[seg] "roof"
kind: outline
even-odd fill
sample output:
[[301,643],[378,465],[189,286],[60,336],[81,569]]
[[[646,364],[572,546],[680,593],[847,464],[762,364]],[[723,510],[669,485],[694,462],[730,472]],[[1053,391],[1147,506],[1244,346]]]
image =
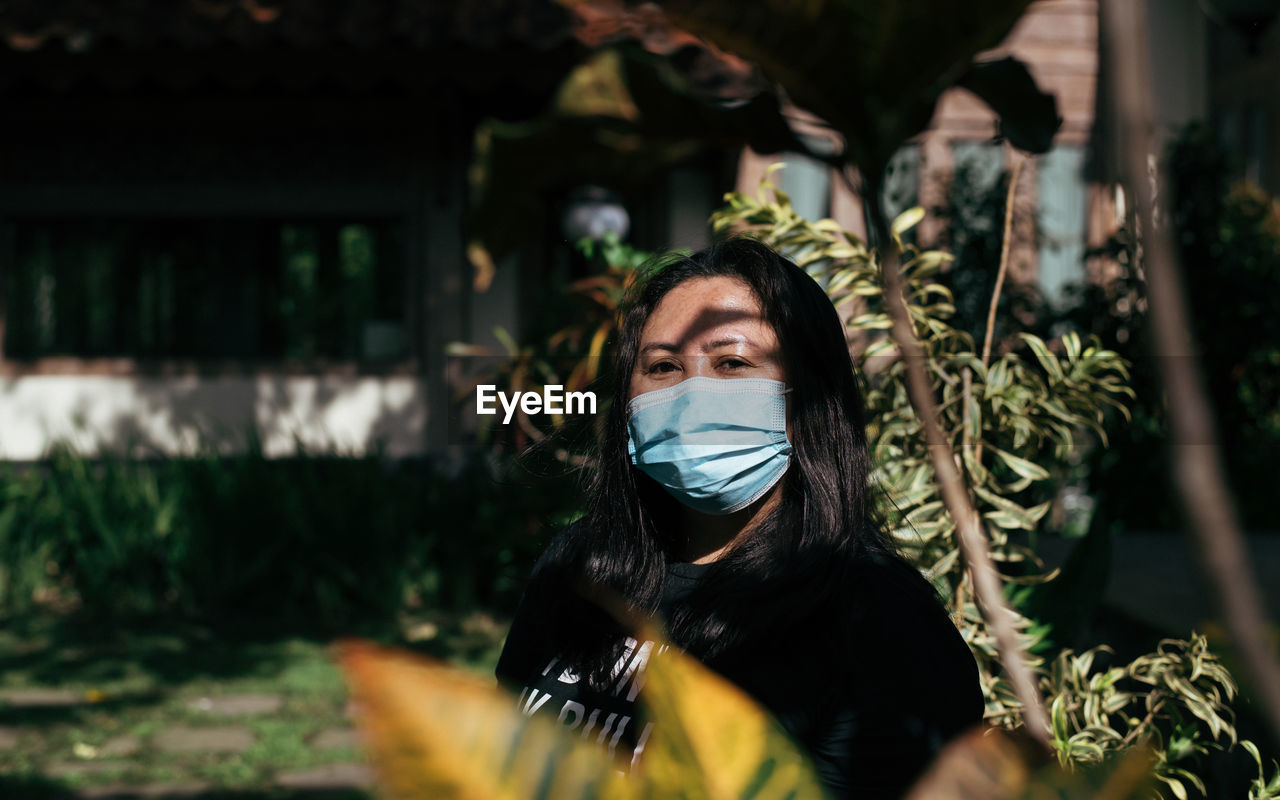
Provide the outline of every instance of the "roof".
[[103,85],[115,92],[140,85],[181,91],[196,85],[243,86],[273,81],[296,87],[331,80],[356,90],[387,81],[431,86],[445,71],[470,88],[513,85],[542,96],[585,51],[626,41],[667,59],[687,80],[694,92],[714,101],[736,101],[756,96],[767,87],[755,67],[670,24],[654,3],[627,4],[622,0],[586,0],[568,7],[555,0],[0,0],[0,91],[24,87],[61,92],[85,85]]
[[59,44],[71,52],[85,52],[105,47],[146,48],[268,47],[311,48],[346,47],[369,49],[391,45],[427,50],[451,43],[490,51],[513,43],[539,50],[554,48],[573,38],[568,11],[550,0],[467,0],[461,3],[438,0],[124,0],[6,0],[0,3],[0,42],[15,51],[27,52]]

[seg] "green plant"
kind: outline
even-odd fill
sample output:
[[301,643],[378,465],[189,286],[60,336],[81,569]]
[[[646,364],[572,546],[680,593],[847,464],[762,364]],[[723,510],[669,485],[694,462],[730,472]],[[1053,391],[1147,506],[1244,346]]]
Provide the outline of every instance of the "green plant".
[[[1108,413],[1126,416],[1133,397],[1128,363],[1114,351],[1070,333],[1050,342],[1023,332],[1018,346],[987,363],[976,350],[972,336],[949,325],[954,309],[949,289],[937,280],[951,255],[904,244],[901,266],[909,313],[923,347],[948,445],[957,456],[965,482],[1010,596],[1033,609],[1034,588],[1058,588],[1056,573],[1044,574],[1033,547],[1073,449],[1092,436],[1106,443]],[[989,722],[1013,729],[1021,724],[1021,707],[1005,678],[993,637],[977,607],[956,540],[956,528],[941,500],[921,427],[905,389],[905,365],[885,332],[890,325],[875,257],[864,243],[829,220],[811,222],[796,215],[785,194],[766,182],[757,198],[734,192],[711,220],[717,233],[748,230],[783,252],[821,281],[846,318],[857,361],[867,380],[865,398],[876,480],[885,501],[882,511],[902,549],[937,586],[980,662]],[[1229,703],[1235,692],[1233,680],[1200,636],[1162,642],[1157,652],[1138,657],[1127,665],[1102,667],[1104,647],[1078,654],[1050,640],[1051,627],[1038,619],[1018,614],[1014,624],[1049,702],[1053,745],[1064,766],[1099,764],[1141,743],[1154,751],[1154,776],[1176,797],[1185,797],[1188,785],[1204,793],[1203,783],[1194,771],[1196,757],[1237,741]],[[602,309],[614,310],[626,271],[612,267],[599,281],[585,281]],[[612,314],[568,330],[591,330],[593,340],[608,341]],[[914,208],[895,221],[892,234],[899,237],[924,215]]]
[[[1191,124],[1172,141],[1166,156],[1174,221],[1182,262],[1196,289],[1189,301],[1190,324],[1200,346],[1199,357],[1223,446],[1223,457],[1244,526],[1251,531],[1274,529],[1271,494],[1280,460],[1280,327],[1270,299],[1280,294],[1280,201],[1250,183],[1234,181],[1231,159],[1204,124]],[[1075,308],[1065,318],[1069,324],[1096,333],[1135,362],[1133,385],[1138,395],[1134,408],[1136,435],[1111,451],[1093,454],[1101,511],[1129,530],[1174,530],[1179,524],[1176,506],[1163,501],[1168,457],[1169,419],[1152,344],[1148,336],[1148,307],[1141,251],[1130,222],[1101,251],[1115,276],[1105,285],[1080,287]]]
[[[599,240],[585,238],[576,243],[577,251],[599,269],[593,274],[569,283],[563,290],[573,306],[572,322],[545,336],[545,347],[521,346],[509,330],[497,328],[493,333],[501,345],[502,351],[466,343],[451,343],[446,351],[452,356],[488,358],[489,368],[457,394],[465,403],[473,400],[475,383],[492,382],[504,391],[541,391],[545,385],[561,385],[567,393],[588,390],[599,377],[601,364],[608,355],[620,303],[642,268],[653,259],[653,254],[621,241],[615,233],[608,232]],[[479,420],[481,440],[510,446],[517,452],[557,431],[563,431],[567,421],[563,415],[545,414],[534,420],[520,408],[514,414],[514,426],[496,432],[493,416]],[[580,461],[583,456],[579,448],[559,450],[558,457],[565,461]],[[602,397],[596,412],[603,413],[608,399]]]
[[[358,706],[357,721],[366,737],[370,759],[379,776],[380,797],[408,800],[425,796],[460,796],[479,800],[535,796],[597,798],[673,797],[721,800],[768,797],[820,800],[828,796],[809,757],[761,707],[741,690],[675,648],[662,645],[657,631],[641,628],[636,635],[657,644],[646,668],[644,699],[647,726],[643,757],[624,773],[622,764],[584,736],[547,718],[526,716],[505,690],[440,663],[358,641],[344,643],[337,656]],[[909,792],[906,800],[961,800],[978,796],[992,800],[1101,800],[1135,800],[1146,783],[1147,755],[1139,749],[1116,761],[1069,770],[1045,760],[1043,752],[1024,752],[1007,733],[975,729],[945,748],[926,775]]]
[[55,539],[43,536],[28,523],[29,510],[38,502],[42,489],[37,471],[32,469],[19,470],[7,464],[0,468],[0,609],[20,608],[42,593],[53,588],[54,576],[50,574],[50,565],[57,565],[53,558],[57,544]]
[[[1064,459],[1084,428],[1103,436],[1103,408],[1125,409],[1127,366],[1115,353],[1087,345],[1069,334],[1060,341],[1061,357],[1036,336],[1023,335],[1025,350],[1004,355],[988,366],[975,351],[971,337],[947,324],[953,308],[949,289],[934,280],[951,256],[906,245],[901,269],[908,286],[908,307],[925,350],[949,444],[960,455],[967,481],[998,561],[1015,562],[1032,559],[1032,552],[1015,538],[1016,531],[1034,531],[1049,507],[1033,490],[1052,476],[1041,462]],[[846,309],[848,327],[856,342],[855,361],[868,380],[865,401],[877,481],[892,503],[884,509],[900,544],[962,612],[966,598],[952,523],[938,497],[919,424],[907,400],[903,379],[905,367],[892,341],[879,333],[889,326],[873,256],[858,238],[841,230],[829,219],[814,224],[795,215],[786,196],[766,184],[758,198],[735,193],[711,221],[718,232],[745,228],[772,244],[823,282],[838,308]],[[924,213],[916,208],[900,217],[894,227],[897,234],[917,223]]]
[[[1108,408],[1125,415],[1131,397],[1127,364],[1117,354],[1069,333],[1053,343],[1022,333],[1022,347],[984,364],[970,337],[947,324],[953,310],[949,291],[934,280],[950,255],[904,244],[901,268],[909,313],[924,350],[942,425],[997,563],[1003,564],[1007,595],[1020,583],[1048,583],[1056,574],[1041,574],[1030,538],[1041,526],[1052,495],[1053,469],[1062,464],[1085,430],[1106,441],[1105,419]],[[927,443],[907,397],[904,363],[883,331],[890,327],[874,257],[862,242],[829,220],[811,222],[796,215],[786,195],[766,182],[756,198],[735,192],[711,219],[716,232],[748,231],[780,250],[824,283],[836,306],[845,310],[858,364],[867,379],[866,403],[876,480],[884,495],[883,512],[903,550],[936,585],[978,659],[987,700],[987,721],[1009,728],[1021,725],[1021,707],[1006,681],[992,636],[977,607],[957,545],[955,525],[942,504],[930,461]],[[1202,788],[1188,766],[1195,755],[1236,740],[1227,703],[1236,692],[1233,681],[1201,637],[1162,642],[1159,650],[1123,666],[1096,671],[1098,650],[1079,654],[1060,649],[1048,667],[1037,652],[1046,649],[1047,628],[1019,614],[1015,626],[1050,704],[1054,746],[1065,765],[1087,765],[1140,742],[1154,749],[1156,775],[1176,797],[1185,797],[1184,782]],[[917,208],[902,215],[892,226],[896,237],[923,217]],[[1125,716],[1135,703],[1145,717]]]
[[1273,776],[1268,780],[1266,776],[1262,758],[1256,746],[1252,742],[1244,741],[1240,744],[1252,757],[1258,768],[1258,776],[1250,785],[1248,800],[1275,800],[1280,797],[1280,764],[1272,760]]
[[1164,639],[1155,652],[1138,657],[1127,665],[1095,669],[1095,660],[1110,648],[1099,647],[1077,654],[1065,649],[1059,653],[1045,679],[1046,692],[1053,698],[1050,707],[1055,745],[1062,763],[1096,763],[1139,742],[1150,742],[1156,755],[1155,774],[1178,797],[1185,797],[1187,783],[1207,795],[1203,781],[1189,767],[1196,757],[1227,740],[1235,745],[1236,737],[1229,704],[1237,691],[1232,677],[1209,649],[1204,636],[1193,633],[1188,641]]
[[[518,599],[525,565],[538,549],[542,523],[573,507],[573,487],[567,482],[530,484],[476,462],[452,475],[415,464],[307,452],[291,459],[271,459],[253,444],[245,453],[222,455],[209,448],[196,457],[136,460],[108,453],[92,459],[62,447],[47,462],[0,473],[0,614],[14,617],[44,605],[101,619],[179,616],[230,626],[255,625],[325,631],[394,625],[407,604],[426,610],[510,610]],[[506,484],[501,497],[495,496],[494,485]]]

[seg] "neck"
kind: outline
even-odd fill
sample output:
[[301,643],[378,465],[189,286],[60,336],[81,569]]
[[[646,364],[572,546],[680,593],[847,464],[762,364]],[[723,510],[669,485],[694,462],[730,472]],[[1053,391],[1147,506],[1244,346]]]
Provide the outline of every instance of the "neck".
[[772,511],[780,501],[782,481],[758,501],[739,511],[724,515],[708,515],[682,505],[679,522],[684,536],[685,546],[679,557],[683,560],[698,564],[710,563],[718,560],[728,552],[734,544],[746,538]]

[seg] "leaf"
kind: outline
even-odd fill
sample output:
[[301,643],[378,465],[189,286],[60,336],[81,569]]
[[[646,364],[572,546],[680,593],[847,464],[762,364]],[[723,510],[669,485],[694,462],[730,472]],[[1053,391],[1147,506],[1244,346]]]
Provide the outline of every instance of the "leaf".
[[1069,359],[1074,362],[1080,358],[1081,352],[1081,341],[1078,334],[1073,331],[1064,335],[1061,340]]
[[1008,735],[998,730],[985,731],[980,729],[969,733],[946,746],[924,775],[907,794],[905,800],[960,800],[964,798],[986,798],[993,800],[1018,797],[1030,777],[1031,767],[1020,749]]
[[1257,764],[1260,771],[1263,765],[1262,759],[1259,751],[1256,745],[1251,740],[1241,740],[1239,744],[1243,748],[1252,756],[1253,759]]
[[422,657],[353,640],[340,645],[336,653],[358,708],[357,718],[385,800],[408,800],[434,796],[481,800],[534,797],[545,784],[556,788],[546,796],[632,797],[636,788],[624,778],[604,752],[579,737],[570,736],[552,720],[524,716],[508,694],[470,675]]
[[640,112],[625,83],[620,52],[611,49],[597,52],[570,72],[560,87],[555,101],[563,113],[580,116],[614,117],[634,123],[639,120]]
[[982,517],[998,527],[1007,530],[1034,530],[1034,524],[1025,516],[1013,514],[1003,510],[993,510],[983,513]]
[[1053,698],[1050,708],[1050,715],[1054,742],[1060,746],[1065,745],[1070,737],[1064,704],[1065,697],[1061,694]]
[[477,289],[485,289],[505,256],[537,236],[547,194],[575,185],[596,184],[624,190],[647,182],[702,150],[708,142],[749,144],[762,153],[786,149],[804,150],[780,113],[777,96],[765,89],[734,103],[714,103],[699,95],[672,65],[674,61],[653,55],[632,42],[577,53],[580,60],[563,59],[547,73],[556,83],[534,76],[531,97],[501,119],[483,120],[477,128],[470,175],[470,204],[464,224],[468,258],[475,267]]
[[984,101],[1000,118],[999,125],[1000,133],[1017,149],[1034,154],[1042,154],[1048,152],[1063,120],[1058,114],[1055,96],[1039,89],[1025,64],[1012,56],[997,60],[975,62],[956,84],[970,91]]
[[900,508],[904,508],[916,505],[937,493],[937,488],[933,486],[927,485],[906,490],[902,490],[893,494],[893,502]]
[[445,352],[448,356],[466,357],[477,356],[487,356],[491,357],[501,355],[492,349],[484,346],[461,342],[451,342],[446,345]]
[[520,350],[519,346],[512,335],[504,327],[498,326],[492,330],[494,335],[507,351],[508,355],[516,355]]
[[990,474],[979,458],[976,447],[964,447],[961,453],[963,466],[971,479],[971,487],[980,487],[988,481]]
[[915,206],[901,213],[893,222],[891,226],[891,232],[896,238],[900,238],[902,233],[914,227],[924,219],[926,213],[924,208],[920,206]]
[[842,159],[857,165],[864,176],[877,184],[892,155],[907,139],[927,126],[941,92],[964,73],[976,53],[997,45],[1029,3],[1025,0],[972,0],[968,3],[938,3],[925,0],[899,0],[893,3],[869,3],[858,0],[821,0],[805,3],[743,4],[734,0],[664,0],[659,4],[683,27],[752,62],[780,84],[791,101],[819,117],[843,135],[847,150]]
[[[650,659],[642,698],[652,715],[655,727],[646,744],[641,775],[657,797],[704,797],[715,800],[754,796],[820,800],[825,795],[810,760],[748,695],[675,648],[667,648]],[[660,639],[650,630],[645,638]]]
[[1058,358],[1050,351],[1042,339],[1032,334],[1026,333],[1018,334],[1031,348],[1035,356],[1045,371],[1056,382],[1061,382],[1064,377]]
[[1032,462],[992,446],[991,448],[1000,460],[1021,477],[1034,481],[1043,480],[1050,478],[1050,473],[1042,467]]
[[925,577],[931,582],[952,569],[957,562],[959,555],[959,548],[954,548],[949,551],[924,573]]
[[945,512],[945,504],[940,500],[935,500],[923,504],[913,509],[905,515],[904,521],[909,525],[915,525],[925,521],[932,517],[936,517]]
[[1054,763],[1046,763],[1044,751],[1020,736],[998,729],[978,729],[964,735],[946,746],[924,775],[906,795],[905,800],[1038,800],[1043,797],[1058,800],[1136,800],[1144,795],[1150,783],[1151,752],[1143,747],[1132,748],[1118,761],[1080,770],[1067,770]]
[[918,280],[932,277],[940,273],[943,266],[954,261],[956,257],[950,253],[939,250],[929,250],[912,259],[909,266],[912,277]]
[[[776,721],[742,691],[676,649],[656,647],[648,665],[641,697],[653,725],[640,763],[628,777],[602,748],[548,719],[521,714],[514,697],[476,677],[422,656],[353,640],[338,646],[338,657],[358,710],[357,720],[379,779],[380,797],[396,800],[452,796],[466,800],[502,800],[537,796],[595,798],[683,797],[728,800],[749,796],[822,800],[823,788],[807,756],[789,738]],[[661,641],[656,632],[647,629],[638,634],[653,642]]]
[[990,398],[994,395],[1002,393],[1009,383],[1010,378],[1008,365],[1006,360],[1002,358],[993,365],[988,372],[983,394],[985,398]]
[[1174,778],[1160,775],[1156,777],[1167,785],[1178,800],[1187,800],[1187,793],[1185,788],[1180,781]]
[[855,330],[889,330],[892,326],[892,322],[886,313],[869,313],[860,315],[847,323],[846,327]]

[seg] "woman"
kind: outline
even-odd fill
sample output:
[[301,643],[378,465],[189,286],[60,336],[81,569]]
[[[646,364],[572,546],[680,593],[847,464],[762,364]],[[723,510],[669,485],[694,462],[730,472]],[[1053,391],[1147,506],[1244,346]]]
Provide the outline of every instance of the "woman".
[[983,703],[975,661],[927,582],[895,554],[872,509],[868,476],[871,468],[857,383],[840,319],[822,289],[803,271],[758,241],[738,237],[668,265],[638,283],[624,309],[615,356],[613,392],[585,517],[554,540],[536,566],[496,670],[501,681],[521,690],[520,707],[527,714],[548,714],[634,764],[652,727],[637,720],[634,705],[653,642],[636,643],[587,597],[583,587],[605,586],[638,609],[665,618],[672,642],[750,693],[813,755],[821,778],[837,796],[896,797],[913,781],[946,739],[982,720]]

